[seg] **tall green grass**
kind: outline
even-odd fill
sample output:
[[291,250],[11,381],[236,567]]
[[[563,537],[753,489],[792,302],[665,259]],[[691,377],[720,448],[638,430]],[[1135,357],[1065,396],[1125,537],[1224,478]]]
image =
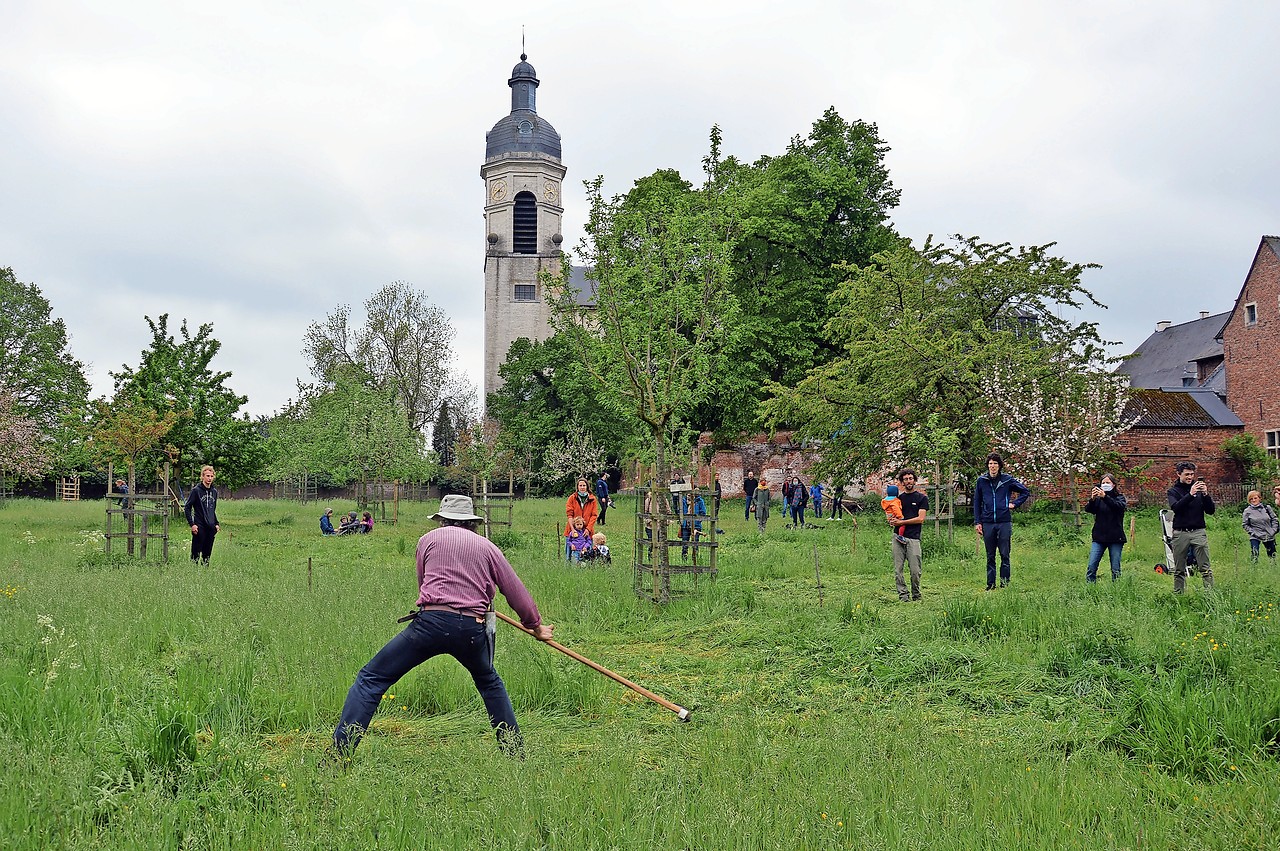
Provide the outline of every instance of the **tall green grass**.
[[560,559],[559,500],[521,502],[501,542],[562,642],[695,711],[690,724],[516,631],[500,627],[497,665],[512,694],[529,748],[524,763],[500,758],[471,679],[450,659],[431,660],[393,688],[347,770],[319,765],[347,688],[360,666],[393,635],[415,597],[412,552],[434,506],[402,504],[402,523],[379,525],[372,536],[325,539],[314,533],[320,508],[276,502],[227,502],[211,566],[194,567],[179,544],[168,563],[99,554],[102,505],[13,501],[0,516],[0,831],[5,848],[1147,848],[1271,848],[1280,846],[1280,577],[1266,565],[1250,566],[1226,516],[1210,532],[1218,589],[1175,598],[1152,566],[1163,558],[1153,516],[1142,515],[1119,582],[1085,587],[1085,537],[1051,519],[1017,518],[1012,588],[988,594],[971,527],[958,527],[951,541],[925,532],[924,602],[897,602],[885,526],[821,521],[822,529],[758,533],[726,502],[717,581],[682,579],[665,609],[635,598],[628,564],[633,525],[627,499],[610,516],[611,567],[571,567]]

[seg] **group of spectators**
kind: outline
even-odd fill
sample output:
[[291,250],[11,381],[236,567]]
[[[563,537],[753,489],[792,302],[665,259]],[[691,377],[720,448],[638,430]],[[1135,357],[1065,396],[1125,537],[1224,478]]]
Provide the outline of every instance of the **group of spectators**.
[[[787,521],[787,528],[806,528],[806,510],[811,505],[815,519],[823,519],[825,509],[829,518],[835,520],[841,519],[843,514],[852,510],[844,503],[844,485],[838,485],[829,491],[821,482],[806,486],[798,476],[784,477],[781,489],[784,517]],[[765,531],[770,512],[769,503],[774,496],[766,477],[757,478],[753,470],[748,470],[742,483],[745,498],[744,517],[748,522],[755,513],[760,531]],[[719,484],[717,479],[717,501],[719,497]]]
[[[502,553],[477,533],[478,516],[469,497],[446,495],[433,518],[442,525],[420,538],[416,555],[418,591],[417,610],[401,620],[409,624],[361,669],[348,693],[327,758],[340,764],[349,761],[387,690],[421,662],[442,653],[454,656],[470,673],[484,703],[502,752],[520,759],[524,746],[505,686],[493,668],[495,594],[500,591],[520,617],[521,627],[542,641],[551,640],[554,628],[542,620],[536,605]],[[987,591],[1010,585],[1010,555],[1012,512],[1028,500],[1031,491],[1004,470],[1003,458],[993,452],[973,491],[975,529],[987,551]],[[1168,542],[1174,566],[1174,591],[1182,594],[1192,554],[1208,589],[1213,585],[1204,519],[1217,509],[1193,462],[1178,463],[1177,478],[1167,493],[1172,532]],[[882,503],[886,523],[891,526],[896,586],[902,601],[920,601],[921,531],[927,516],[928,497],[916,489],[918,475],[910,469],[899,470]],[[1122,521],[1128,505],[1113,476],[1105,474],[1091,490],[1086,510],[1096,516],[1086,578],[1093,583],[1104,551],[1110,558],[1113,580],[1120,577],[1120,556],[1126,540]],[[590,547],[608,557],[608,549],[594,525],[604,525],[609,495],[593,493],[584,477],[566,501],[566,552],[578,561]],[[1275,537],[1280,528],[1275,511],[1252,490],[1241,521],[1251,540],[1251,558],[1256,561],[1262,548],[1275,563]],[[193,535],[198,535],[200,522],[210,520],[216,529],[211,467],[187,500],[188,520],[193,520]],[[697,518],[706,514],[702,498],[685,491],[671,494],[682,519],[689,518],[689,537],[697,535]],[[754,508],[763,530],[771,498],[767,481],[754,480],[749,492],[746,518]],[[1280,487],[1275,488],[1272,501],[1280,508]],[[653,508],[651,491],[644,508],[647,516]]]
[[575,490],[566,500],[565,553],[567,559],[575,563],[596,560],[610,564],[611,558],[605,533],[596,531],[596,525],[605,525],[608,508],[612,506],[606,479],[602,475],[597,479],[593,492],[587,478],[578,478]]
[[[1169,527],[1165,541],[1174,579],[1174,593],[1183,595],[1191,567],[1196,568],[1207,590],[1214,586],[1205,518],[1218,510],[1194,462],[1184,461],[1175,466],[1178,477],[1166,492]],[[1031,497],[1029,488],[1006,472],[1004,459],[994,453],[987,457],[987,470],[974,482],[973,501],[974,528],[987,550],[987,591],[1009,586],[1011,579],[1010,553],[1012,536],[1012,512]],[[883,501],[884,519],[893,526],[893,569],[900,600],[919,600],[920,552],[920,529],[928,510],[928,499],[915,491],[915,471],[903,470],[897,476],[900,487],[889,485]],[[1126,542],[1124,516],[1128,503],[1111,473],[1105,473],[1091,489],[1083,510],[1094,515],[1092,537],[1084,579],[1096,583],[1103,553],[1110,560],[1112,581],[1120,579],[1120,561]],[[1241,523],[1249,538],[1249,559],[1256,564],[1263,548],[1274,565],[1280,522],[1273,507],[1262,503],[1262,493],[1250,490]],[[911,589],[904,585],[903,562],[910,564]],[[1276,486],[1271,500],[1280,509],[1280,486]]]
[[327,507],[319,522],[322,535],[366,534],[373,532],[374,520],[370,511],[363,512],[363,516],[358,516],[356,511],[351,511],[339,516],[339,526],[335,528],[332,521],[333,509]]

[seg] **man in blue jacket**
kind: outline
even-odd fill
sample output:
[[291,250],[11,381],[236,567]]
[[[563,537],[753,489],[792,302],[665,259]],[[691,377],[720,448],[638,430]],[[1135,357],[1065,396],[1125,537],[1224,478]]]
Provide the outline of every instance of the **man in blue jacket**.
[[1011,577],[1010,553],[1011,537],[1011,510],[1021,506],[1030,495],[1029,489],[1016,479],[1003,472],[1003,459],[999,454],[991,453],[987,461],[988,472],[979,476],[974,486],[973,505],[976,531],[983,539],[986,548],[987,568],[986,590],[993,590],[996,586],[996,551],[1000,553],[1000,587],[1007,587]]

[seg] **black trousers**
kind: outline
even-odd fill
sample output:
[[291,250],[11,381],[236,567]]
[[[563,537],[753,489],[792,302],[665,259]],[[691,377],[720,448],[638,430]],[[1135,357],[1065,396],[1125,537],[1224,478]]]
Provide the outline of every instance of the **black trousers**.
[[217,532],[215,528],[198,525],[198,531],[192,535],[191,560],[207,563],[210,559],[215,537]]

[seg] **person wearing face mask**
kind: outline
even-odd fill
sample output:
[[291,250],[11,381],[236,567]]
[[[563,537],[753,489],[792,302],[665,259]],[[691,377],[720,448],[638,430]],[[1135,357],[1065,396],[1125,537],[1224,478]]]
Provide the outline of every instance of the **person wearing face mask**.
[[1096,583],[1098,568],[1104,551],[1108,552],[1113,582],[1120,578],[1122,549],[1127,540],[1123,527],[1123,520],[1128,502],[1116,485],[1114,477],[1109,473],[1101,477],[1100,483],[1092,488],[1085,510],[1095,516],[1092,534],[1092,541],[1086,575],[1087,582]]
[[599,512],[599,504],[596,497],[589,489],[589,484],[586,478],[578,478],[576,491],[569,496],[566,502],[566,509],[567,521],[564,533],[566,541],[565,555],[566,559],[571,559],[572,555],[568,541],[569,536],[573,533],[573,522],[576,517],[583,520],[588,540],[595,532],[595,526]]

